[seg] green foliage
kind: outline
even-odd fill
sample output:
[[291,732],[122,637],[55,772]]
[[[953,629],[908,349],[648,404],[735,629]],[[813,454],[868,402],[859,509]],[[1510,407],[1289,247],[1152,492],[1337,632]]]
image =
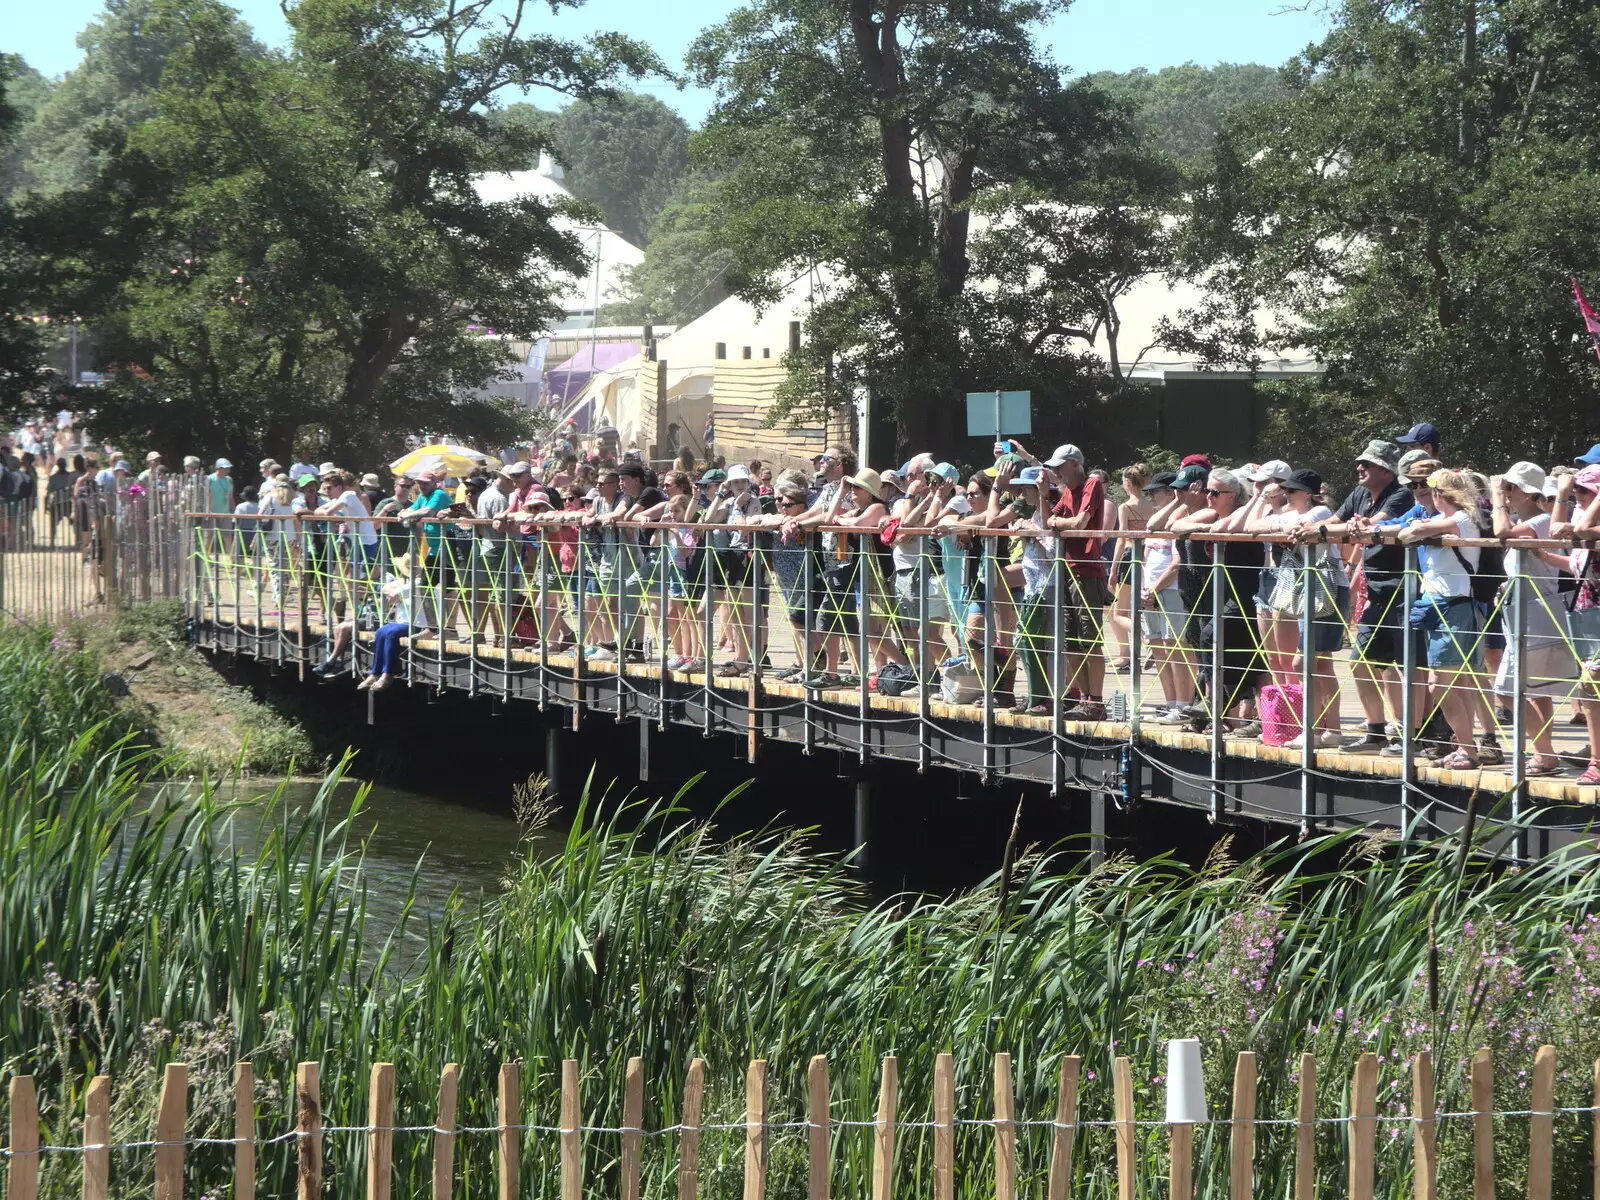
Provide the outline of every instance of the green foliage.
[[603,308],[603,319],[623,323],[661,322],[682,325],[698,317],[728,297],[727,277],[732,267],[732,255],[726,244],[722,192],[718,181],[697,172],[683,176],[652,223],[642,266],[625,270],[628,299]]
[[1181,163],[1194,163],[1211,150],[1225,122],[1251,106],[1284,97],[1285,90],[1279,70],[1271,65],[1222,63],[1208,69],[1191,63],[1163,68],[1153,73],[1141,68],[1126,72],[1099,72],[1088,75],[1087,80],[1128,108],[1135,128],[1154,147]]
[[[29,295],[17,282],[19,262],[24,256],[24,233],[7,198],[5,188],[0,185],[0,405],[11,406],[44,380],[44,350],[38,327],[21,317],[29,311]],[[28,104],[36,101],[37,87],[29,84],[29,70],[18,56],[0,54],[0,174],[16,171],[14,133],[26,114]]]
[[[54,85],[18,55],[0,53],[0,76],[4,77],[5,101],[13,111],[14,134],[25,128],[38,110],[50,97]],[[27,149],[23,137],[16,136],[0,149],[0,201],[12,198],[34,184],[34,177],[26,165]]]
[[[1301,345],[1328,363],[1329,432],[1352,411],[1391,433],[1428,418],[1442,429],[1448,458],[1496,470],[1513,459],[1563,460],[1591,441],[1600,373],[1573,303],[1567,277],[1600,280],[1600,230],[1593,213],[1600,134],[1592,117],[1600,98],[1600,23],[1564,5],[1385,4],[1348,0],[1328,38],[1285,67],[1287,98],[1243,112],[1220,139],[1209,177],[1196,187],[1190,265],[1206,270],[1221,304],[1211,331],[1218,357],[1246,360],[1268,346]],[[1249,313],[1259,303],[1280,313],[1278,327],[1260,336]]]
[[567,171],[567,188],[579,199],[595,205],[604,215],[606,225],[637,246],[647,246],[654,222],[687,169],[689,128],[680,117],[654,96],[621,91],[614,95],[573,102],[554,115],[550,128],[555,153]]

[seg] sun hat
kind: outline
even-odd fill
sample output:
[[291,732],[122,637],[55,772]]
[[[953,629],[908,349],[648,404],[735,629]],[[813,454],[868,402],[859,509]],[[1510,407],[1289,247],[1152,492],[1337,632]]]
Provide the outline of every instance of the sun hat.
[[182,459],[182,465],[185,467],[193,466],[198,467],[202,465],[202,461],[198,456],[188,455]]
[[1413,449],[1405,452],[1398,458],[1397,473],[1402,475],[1406,473],[1411,464],[1426,458],[1430,457],[1428,451],[1417,449]]
[[869,468],[861,468],[854,475],[846,476],[844,482],[864,489],[875,499],[881,500],[883,495],[883,486],[881,476],[876,470]]
[[1178,473],[1169,471],[1160,473],[1153,477],[1141,490],[1146,494],[1152,493],[1163,490],[1170,490],[1174,488]]
[[381,487],[381,482],[378,475],[374,473],[367,473],[361,477],[360,484],[362,487],[373,488],[377,488]]
[[1276,480],[1282,482],[1289,480],[1294,473],[1289,464],[1282,459],[1273,459],[1261,464],[1254,471],[1242,471],[1246,478],[1254,482],[1264,482],[1268,480]]
[[1442,440],[1437,429],[1433,423],[1423,422],[1413,426],[1409,432],[1396,438],[1396,442],[1402,445],[1424,444],[1439,446]]
[[601,499],[601,494],[598,488],[594,487],[587,492],[583,498],[587,501],[595,501]]
[[1443,469],[1443,465],[1439,460],[1425,456],[1423,458],[1413,461],[1406,469],[1405,476],[1410,482],[1425,482],[1434,472]]
[[1300,468],[1290,472],[1287,477],[1281,480],[1284,489],[1305,491],[1315,495],[1321,492],[1322,486],[1322,480],[1319,473],[1309,468]]
[[1054,468],[1061,466],[1070,459],[1082,465],[1086,462],[1083,453],[1077,446],[1069,443],[1058,446],[1050,457],[1045,461],[1045,465]]
[[113,465],[113,470],[120,470],[126,472],[131,472],[132,468],[130,463],[124,459],[117,459]]
[[1574,479],[1575,486],[1592,492],[1600,490],[1600,465],[1591,464],[1578,471]]
[[1534,495],[1542,495],[1547,475],[1542,467],[1531,462],[1521,461],[1514,464],[1504,472],[1503,478],[1521,490]]
[[750,483],[751,477],[748,467],[742,463],[734,463],[726,470],[726,478],[729,482],[740,480]]
[[232,464],[227,458],[219,458],[215,460],[214,469],[231,469]]
[[318,475],[326,475],[338,469],[336,463],[330,462],[323,462],[318,469]]
[[1020,473],[1014,478],[1013,483],[1022,486],[1033,486],[1039,483],[1041,475],[1041,469],[1037,467],[1029,467]]
[[1383,439],[1371,439],[1364,450],[1355,458],[1358,463],[1365,462],[1382,468],[1394,473],[1398,473],[1398,464],[1399,450],[1395,444]]
[[530,505],[542,505],[548,507],[554,507],[554,502],[547,493],[539,489],[532,489],[523,500],[524,509]]
[[151,450],[146,454],[145,459],[147,463],[152,463],[161,460],[162,456],[160,451]]
[[705,485],[724,482],[729,478],[728,472],[715,468],[707,470],[696,483],[699,485]]

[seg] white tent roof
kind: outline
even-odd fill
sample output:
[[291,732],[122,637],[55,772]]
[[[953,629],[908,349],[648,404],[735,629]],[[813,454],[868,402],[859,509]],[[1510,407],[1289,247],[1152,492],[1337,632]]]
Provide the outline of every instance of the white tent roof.
[[[557,216],[552,223],[556,228],[578,235],[590,259],[590,267],[585,276],[574,278],[558,299],[562,307],[569,314],[591,314],[596,308],[596,266],[599,271],[599,302],[601,306],[622,297],[624,288],[622,268],[639,266],[644,261],[644,252],[610,229]],[[573,198],[560,181],[560,169],[544,155],[537,170],[481,175],[474,180],[474,187],[481,199],[489,203],[501,203],[525,197],[550,201]]]

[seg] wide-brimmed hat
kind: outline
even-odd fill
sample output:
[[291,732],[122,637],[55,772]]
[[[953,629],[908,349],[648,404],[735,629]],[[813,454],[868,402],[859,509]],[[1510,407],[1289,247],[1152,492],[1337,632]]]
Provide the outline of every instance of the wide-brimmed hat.
[[1546,479],[1546,471],[1540,466],[1531,462],[1521,461],[1514,464],[1504,472],[1503,478],[1521,490],[1536,496],[1542,495]]
[[1443,465],[1439,460],[1426,456],[1414,461],[1408,465],[1405,471],[1405,478],[1411,482],[1425,482],[1434,472],[1443,469]]
[[381,482],[379,476],[374,473],[367,473],[360,478],[360,486],[367,488],[377,488],[381,487]]
[[742,463],[734,463],[727,469],[726,477],[729,482],[742,480],[748,483],[752,480],[748,467]]
[[1356,459],[1357,463],[1365,462],[1382,468],[1394,473],[1398,473],[1399,449],[1394,443],[1383,439],[1372,439]]
[[854,475],[846,476],[844,482],[864,489],[874,498],[881,500],[883,496],[883,484],[880,474],[872,468],[861,468]]
[[1591,492],[1600,491],[1600,465],[1591,464],[1578,471],[1574,479],[1575,486]]

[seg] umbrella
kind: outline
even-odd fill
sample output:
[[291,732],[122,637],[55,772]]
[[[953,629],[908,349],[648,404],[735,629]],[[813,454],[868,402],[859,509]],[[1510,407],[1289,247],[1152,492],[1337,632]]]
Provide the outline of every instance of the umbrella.
[[443,469],[448,475],[465,476],[487,461],[488,456],[470,448],[448,444],[430,444],[412,451],[390,464],[390,470],[398,475],[408,474],[425,466],[432,469]]

